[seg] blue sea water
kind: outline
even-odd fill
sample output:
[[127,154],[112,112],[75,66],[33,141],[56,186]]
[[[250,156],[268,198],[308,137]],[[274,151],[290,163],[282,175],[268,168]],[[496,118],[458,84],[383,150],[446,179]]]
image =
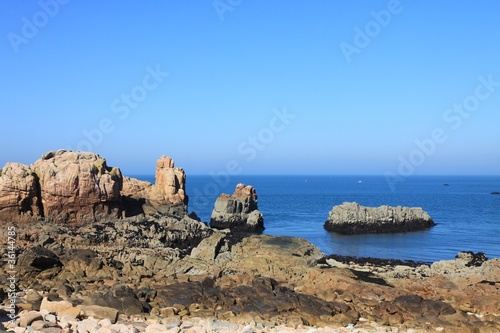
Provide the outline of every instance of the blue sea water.
[[[237,183],[251,184],[257,189],[259,210],[264,214],[265,234],[290,236],[306,238],[327,254],[423,261],[428,262],[451,259],[460,251],[484,252],[489,258],[500,257],[500,195],[491,195],[492,191],[500,191],[500,176],[421,176],[409,177],[398,183],[391,190],[384,176],[240,176],[227,179],[208,176],[188,176],[186,182],[186,191],[189,197],[189,211],[195,211],[202,220],[208,222],[217,196],[222,192],[232,194]],[[372,207],[383,205],[422,207],[433,219],[437,225],[425,231],[393,234],[342,235],[325,231],[323,225],[334,205],[353,201]],[[155,177],[137,177],[153,182]]]

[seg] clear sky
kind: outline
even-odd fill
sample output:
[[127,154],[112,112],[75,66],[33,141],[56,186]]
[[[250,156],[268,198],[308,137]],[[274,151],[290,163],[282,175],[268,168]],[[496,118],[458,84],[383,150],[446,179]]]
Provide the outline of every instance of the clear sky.
[[500,174],[500,4],[497,0],[471,1],[346,1],[225,0],[207,1],[84,1],[52,0],[30,1],[5,0],[0,11],[0,167],[8,160],[30,164],[45,152],[62,148],[95,151],[129,175],[154,173],[155,161],[163,154],[170,156],[189,174],[205,174],[229,171],[246,174],[464,174]]

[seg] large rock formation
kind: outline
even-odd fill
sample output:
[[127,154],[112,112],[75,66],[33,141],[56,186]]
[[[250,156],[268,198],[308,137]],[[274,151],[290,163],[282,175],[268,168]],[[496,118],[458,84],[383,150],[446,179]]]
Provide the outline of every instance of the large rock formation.
[[30,167],[38,177],[41,191],[41,197],[45,220],[60,222],[67,222],[86,223],[101,220],[115,219],[121,217],[121,199],[122,175],[120,169],[107,166],[105,159],[94,153],[60,150],[56,152],[50,152],[44,155]]
[[223,194],[218,197],[215,203],[215,206],[211,216],[210,226],[219,229],[225,229],[229,228],[231,231],[254,232],[260,232],[264,230],[263,217],[257,206],[258,198],[255,190],[251,185],[246,186],[241,183],[237,185],[233,195]]
[[18,219],[30,220],[43,216],[43,212],[40,199],[40,190],[36,174],[31,170],[29,166],[17,163],[7,163],[0,171],[0,215],[2,219],[11,221]]
[[361,206],[354,202],[350,203],[346,202],[333,208],[329,213],[329,217],[324,225],[325,230],[346,234],[383,233],[388,233],[416,231],[425,229],[435,225],[430,216],[420,208],[382,206],[375,208]]
[[125,177],[122,193],[124,200],[126,212],[126,216],[133,216],[139,213],[143,213],[147,215],[162,214],[172,216],[180,217],[184,216],[187,212],[188,197],[185,193],[185,182],[186,178],[183,168],[174,168],[174,160],[164,155],[156,163],[155,181],[154,185],[148,182],[139,180],[133,178]]
[[121,216],[121,199],[120,192],[122,184],[122,175],[118,168],[107,167],[105,159],[94,153],[74,152],[62,150],[45,154],[31,166],[24,165],[17,163],[7,163],[3,169],[0,178],[0,220],[15,222],[24,222],[42,219],[49,221],[83,223],[117,218]]
[[100,221],[108,221],[124,217],[140,215],[164,215],[180,218],[186,215],[188,198],[185,193],[185,174],[182,168],[174,168],[174,161],[164,155],[157,161],[155,186],[148,182],[122,176],[120,169],[107,166],[105,159],[94,153],[59,150],[49,152],[30,166],[17,163],[8,163],[0,171],[0,220],[12,222],[29,222],[40,220],[55,222],[83,224]]

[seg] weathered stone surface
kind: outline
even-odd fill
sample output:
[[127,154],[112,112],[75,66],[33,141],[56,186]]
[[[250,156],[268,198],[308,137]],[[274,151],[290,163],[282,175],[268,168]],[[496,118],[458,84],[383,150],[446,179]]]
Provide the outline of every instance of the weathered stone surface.
[[126,216],[134,216],[138,214],[152,215],[159,214],[181,218],[187,214],[188,197],[185,193],[185,183],[186,177],[183,169],[174,167],[174,160],[164,155],[157,161],[156,167],[155,180],[155,185],[148,182],[126,177],[124,180],[124,184],[122,192]]
[[[127,286],[122,284],[111,287],[108,292],[103,294],[101,293],[93,294],[85,297],[84,301],[84,305],[92,305],[115,309],[124,314],[129,315],[143,313],[144,309],[142,304],[133,290]],[[109,317],[103,317],[111,320],[113,319]]]
[[62,264],[59,259],[57,255],[51,251],[45,248],[37,246],[37,247],[30,248],[19,255],[18,262],[18,267],[20,271],[23,275],[30,276],[39,272],[62,266]]
[[61,150],[54,152],[50,152],[44,155],[31,166],[38,177],[40,185],[42,202],[45,220],[74,223],[87,223],[102,220],[118,219],[121,215],[120,191],[122,186],[122,175],[120,169],[108,167],[105,159],[94,153]]
[[231,196],[227,194],[223,194],[218,197],[215,203],[214,209],[211,216],[210,226],[219,229],[229,229],[232,231],[255,232],[260,232],[264,230],[264,226],[263,217],[257,206],[258,198],[255,190],[251,185],[238,184],[234,192]]
[[114,308],[104,306],[94,305],[89,305],[85,306],[80,306],[82,316],[85,317],[92,317],[100,319],[108,319],[112,324],[116,323],[118,316],[119,310]]
[[188,197],[185,193],[185,174],[182,168],[175,168],[172,158],[162,156],[157,162],[155,184],[127,177],[124,179],[119,168],[108,167],[105,159],[94,153],[59,150],[46,153],[31,166],[8,162],[0,172],[0,221],[19,222],[29,222],[41,220],[59,223],[87,224],[140,215],[163,215],[180,218],[187,214]]
[[72,303],[62,300],[64,301],[51,301],[46,297],[44,297],[41,303],[40,310],[40,311],[44,311],[44,310],[50,313],[54,313],[58,315],[61,315],[64,311],[69,309],[73,307]]
[[360,205],[354,202],[350,203],[347,202],[333,207],[329,214],[329,217],[324,225],[325,230],[346,234],[379,233],[407,232],[421,230],[431,227],[435,224],[429,215],[420,208],[381,206],[376,208],[366,207]]
[[32,324],[32,322],[36,321],[37,320],[43,320],[43,316],[38,312],[30,312],[22,314],[21,314],[19,320],[20,318],[19,326],[24,327],[26,327]]
[[156,167],[155,182],[153,190],[156,195],[162,197],[163,201],[173,204],[187,204],[187,197],[185,194],[185,174],[182,168],[174,168],[174,160],[164,155],[157,161]]
[[43,217],[43,212],[41,204],[40,191],[37,176],[29,166],[17,163],[7,163],[0,171],[0,220],[11,222],[14,221],[30,221]]

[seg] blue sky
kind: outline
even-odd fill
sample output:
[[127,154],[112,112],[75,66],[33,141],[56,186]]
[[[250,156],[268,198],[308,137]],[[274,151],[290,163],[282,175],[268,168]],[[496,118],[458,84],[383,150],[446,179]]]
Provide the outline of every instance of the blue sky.
[[500,4],[495,0],[444,2],[418,1],[297,1],[231,0],[209,1],[87,2],[62,0],[22,1],[6,0],[0,13],[0,88],[2,92],[0,103],[0,165],[12,161],[30,164],[47,151],[63,148],[92,150],[107,158],[108,164],[120,167],[125,174],[153,174],[156,160],[163,154],[170,156],[189,174],[204,174],[230,171],[245,174],[389,174],[402,176],[424,174],[500,174],[500,15]]

